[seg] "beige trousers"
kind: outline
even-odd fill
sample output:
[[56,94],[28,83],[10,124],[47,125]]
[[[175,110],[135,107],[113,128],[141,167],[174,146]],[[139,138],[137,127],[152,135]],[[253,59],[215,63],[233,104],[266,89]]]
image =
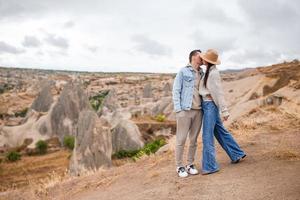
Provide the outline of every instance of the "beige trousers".
[[175,154],[176,166],[179,167],[184,166],[182,162],[183,156],[184,148],[186,141],[187,136],[189,135],[189,141],[188,160],[187,158],[188,164],[193,164],[194,161],[197,148],[197,139],[201,128],[202,122],[202,110],[190,109],[192,110],[184,110],[177,113],[176,114],[177,127],[176,132],[176,143]]

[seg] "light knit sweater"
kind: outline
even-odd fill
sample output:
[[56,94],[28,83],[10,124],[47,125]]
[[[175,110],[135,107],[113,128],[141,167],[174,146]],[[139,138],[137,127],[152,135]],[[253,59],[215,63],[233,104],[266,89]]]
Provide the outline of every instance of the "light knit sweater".
[[202,97],[203,96],[210,94],[213,100],[219,109],[222,116],[229,116],[229,112],[227,106],[224,96],[224,92],[223,90],[221,78],[219,70],[217,69],[215,65],[214,65],[212,66],[211,66],[209,75],[207,81],[207,89],[204,85],[204,75],[202,78],[200,82],[199,89],[199,93]]

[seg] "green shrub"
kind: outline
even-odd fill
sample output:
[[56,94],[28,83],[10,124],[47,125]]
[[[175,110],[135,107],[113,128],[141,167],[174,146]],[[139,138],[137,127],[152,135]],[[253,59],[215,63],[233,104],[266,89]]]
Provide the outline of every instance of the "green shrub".
[[5,83],[4,86],[3,86],[5,91],[10,90],[12,90],[14,87],[14,85]]
[[65,136],[63,142],[64,146],[72,150],[74,149],[75,139],[75,137],[73,136]]
[[15,151],[12,151],[6,154],[6,159],[9,161],[13,162],[21,159],[21,154]]
[[28,110],[28,108],[24,108],[24,109],[20,111],[15,113],[15,117],[20,117],[18,116],[22,117],[25,117]]
[[164,122],[166,118],[166,116],[162,114],[159,114],[155,116],[155,120],[160,122]]
[[45,154],[46,153],[48,148],[48,144],[44,141],[43,140],[39,140],[36,144],[36,148],[38,153],[41,154]]
[[159,139],[152,142],[146,144],[143,148],[136,150],[122,150],[118,152],[113,155],[113,158],[119,158],[117,159],[126,158],[131,158],[135,161],[144,155],[149,155],[155,153],[158,149],[166,144],[166,143],[165,139]]
[[155,153],[159,148],[166,144],[165,140],[163,139],[158,139],[160,140],[156,140],[152,142],[148,143],[143,147],[143,151],[148,155],[152,154],[150,153]]
[[90,84],[90,80],[86,81],[83,82],[84,88],[87,88]]
[[100,91],[97,95],[90,97],[89,98],[90,103],[92,107],[95,111],[98,111],[99,109],[102,105],[104,98],[108,95],[109,91],[110,90],[103,90],[105,91]]
[[0,94],[4,93],[5,92],[13,89],[15,87],[13,85],[5,83],[6,84],[1,84],[0,87]]
[[113,158],[117,158],[119,159],[128,157],[132,157],[136,155],[139,151],[140,150],[121,150],[119,151],[113,155]]

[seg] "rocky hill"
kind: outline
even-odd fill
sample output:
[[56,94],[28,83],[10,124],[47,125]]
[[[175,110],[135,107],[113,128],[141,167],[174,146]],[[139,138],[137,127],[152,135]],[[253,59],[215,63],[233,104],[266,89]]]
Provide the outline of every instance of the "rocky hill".
[[[194,176],[184,180],[178,179],[174,166],[174,149],[176,125],[171,96],[172,85],[174,74],[117,74],[37,71],[1,68],[0,84],[3,89],[0,97],[1,105],[0,149],[3,157],[6,152],[16,150],[24,156],[16,163],[9,163],[3,160],[0,164],[1,190],[0,199],[171,199],[297,199],[300,195],[300,182],[298,178],[300,169],[300,62],[296,61],[238,71],[228,71],[222,74],[225,94],[230,110],[230,118],[225,124],[248,154],[246,161],[233,166],[221,147],[217,145],[218,160],[221,166],[221,172],[207,176]],[[125,153],[131,153],[161,139],[167,142],[154,154],[144,154],[130,158],[120,158]],[[44,140],[51,144],[50,152],[45,155],[33,157],[27,154],[35,151],[35,143],[40,140]],[[75,148],[71,151],[66,150],[63,146],[65,136],[75,136]],[[199,139],[197,162],[198,168],[201,158],[201,136]],[[36,163],[35,167],[29,167],[30,162]],[[9,172],[8,168],[13,169],[13,173]],[[57,161],[55,165],[48,162]],[[54,170],[55,174],[50,175]]]

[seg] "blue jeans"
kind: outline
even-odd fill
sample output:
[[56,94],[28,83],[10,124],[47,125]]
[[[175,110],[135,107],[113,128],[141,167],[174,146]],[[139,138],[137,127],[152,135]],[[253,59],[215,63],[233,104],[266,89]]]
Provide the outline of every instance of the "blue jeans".
[[203,143],[202,168],[202,173],[211,173],[219,170],[219,166],[216,160],[215,148],[214,143],[214,136],[233,162],[240,158],[246,154],[241,149],[230,133],[227,130],[224,126],[220,117],[219,110],[213,101],[202,101],[203,117],[203,132],[202,139]]

